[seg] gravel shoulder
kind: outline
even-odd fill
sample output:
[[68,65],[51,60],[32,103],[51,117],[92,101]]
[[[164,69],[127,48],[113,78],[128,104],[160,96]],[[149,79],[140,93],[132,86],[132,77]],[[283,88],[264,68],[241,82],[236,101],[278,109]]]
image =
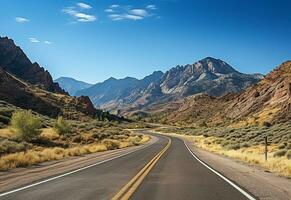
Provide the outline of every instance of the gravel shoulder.
[[291,200],[291,179],[280,177],[274,174],[265,171],[255,166],[250,165],[219,155],[200,149],[196,148],[193,144],[185,139],[185,141],[194,154],[210,166],[236,183],[251,193],[259,199],[266,200]]

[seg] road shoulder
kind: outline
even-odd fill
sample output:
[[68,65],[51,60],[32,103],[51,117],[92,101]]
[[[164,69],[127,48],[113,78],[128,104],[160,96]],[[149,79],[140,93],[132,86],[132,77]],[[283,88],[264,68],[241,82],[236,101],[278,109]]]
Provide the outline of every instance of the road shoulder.
[[207,164],[245,189],[260,199],[267,200],[284,200],[291,199],[291,180],[287,178],[283,177],[276,176],[276,175],[265,171],[256,167],[241,163],[241,162],[219,155],[200,149],[196,147],[189,141],[185,140],[185,141],[194,154],[202,160]]

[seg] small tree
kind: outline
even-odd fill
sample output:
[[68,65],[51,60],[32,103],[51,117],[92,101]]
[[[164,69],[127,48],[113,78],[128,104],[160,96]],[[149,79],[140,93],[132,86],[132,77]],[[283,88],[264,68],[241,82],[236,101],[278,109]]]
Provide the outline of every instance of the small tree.
[[59,116],[55,124],[54,125],[54,129],[58,134],[62,135],[68,133],[70,133],[72,129],[69,123],[66,122],[66,120],[64,120],[64,118],[60,116],[60,118]]
[[39,136],[41,132],[40,127],[41,129],[42,124],[40,118],[32,114],[33,113],[29,110],[30,111],[25,110],[27,111],[17,111],[12,114],[11,123],[12,130],[15,131],[19,138],[20,138],[26,141],[30,141],[30,140]]

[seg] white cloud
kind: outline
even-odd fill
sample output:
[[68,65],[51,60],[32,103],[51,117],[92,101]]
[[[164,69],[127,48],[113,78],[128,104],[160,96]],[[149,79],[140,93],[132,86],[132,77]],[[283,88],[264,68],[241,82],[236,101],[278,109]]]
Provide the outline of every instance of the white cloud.
[[131,14],[137,16],[145,17],[148,16],[148,12],[146,10],[142,9],[133,9],[128,12]]
[[118,8],[120,6],[116,4],[114,4],[109,7],[111,8]]
[[29,38],[29,41],[33,43],[39,43],[40,42],[37,38],[33,37]]
[[158,8],[154,5],[147,5],[147,7],[145,8],[152,10],[156,10]]
[[15,20],[17,23],[23,23],[31,21],[30,20],[26,18],[22,17],[16,17]]
[[115,11],[113,9],[110,8],[103,10],[108,13],[113,13]]
[[52,42],[46,40],[46,41],[43,42],[48,45],[52,44]]
[[132,6],[126,6],[114,5],[110,5],[108,9],[104,10],[104,11],[108,13],[108,17],[113,21],[130,20],[141,20],[147,17],[155,16],[150,11],[157,9],[155,5],[147,5],[145,9],[139,8],[132,8]]
[[62,10],[62,11],[67,14],[73,17],[76,21],[81,22],[92,22],[97,20],[97,17],[93,15],[88,14],[81,12],[78,11],[73,8],[75,7],[69,7]]
[[112,14],[108,16],[114,21],[118,21],[127,19],[130,20],[140,20],[144,18],[141,16],[134,15],[130,14]]
[[91,9],[92,7],[88,4],[80,2],[76,4],[81,8],[86,9]]

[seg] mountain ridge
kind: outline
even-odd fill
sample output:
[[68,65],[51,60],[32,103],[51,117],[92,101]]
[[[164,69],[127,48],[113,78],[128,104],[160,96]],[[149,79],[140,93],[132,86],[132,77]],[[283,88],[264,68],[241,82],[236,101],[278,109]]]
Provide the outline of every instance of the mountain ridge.
[[[230,92],[238,92],[259,81],[263,76],[256,74],[244,74],[239,72],[222,60],[209,57],[207,57],[192,64],[184,65],[177,65],[164,73],[160,71],[153,72],[152,74],[141,79],[130,78],[131,81],[125,83],[126,78],[122,79],[116,79],[114,78],[108,79],[101,83],[98,83],[87,89],[78,91],[76,95],[88,95],[93,102],[95,106],[110,110],[120,109],[125,110],[140,109],[158,101],[170,101],[173,99],[181,98],[200,93],[205,93],[214,96],[219,96],[224,95]],[[110,87],[110,83],[114,83],[114,89],[108,93],[107,93],[99,88]]]
[[236,127],[241,127],[268,124],[284,123],[291,120],[291,61],[286,61],[269,73],[259,82],[238,93],[230,93],[226,95],[218,97],[210,96],[206,94],[195,94],[182,99],[162,104],[158,103],[151,106],[145,109],[137,111],[124,113],[129,117],[140,119],[141,118],[149,122],[159,122],[173,125],[193,127],[208,126],[217,126],[224,125]]
[[57,82],[60,86],[62,88],[71,95],[74,96],[77,91],[91,87],[93,84],[88,83],[81,81],[75,79],[70,77],[60,77],[54,80],[54,82]]
[[61,93],[65,94],[66,92],[57,84],[59,83],[54,83],[52,77],[49,72],[42,67],[36,62],[32,63],[19,46],[16,45],[13,40],[6,37],[0,37],[0,68],[15,75],[20,78],[27,81],[32,84],[37,85],[42,88],[49,91],[54,92]]

